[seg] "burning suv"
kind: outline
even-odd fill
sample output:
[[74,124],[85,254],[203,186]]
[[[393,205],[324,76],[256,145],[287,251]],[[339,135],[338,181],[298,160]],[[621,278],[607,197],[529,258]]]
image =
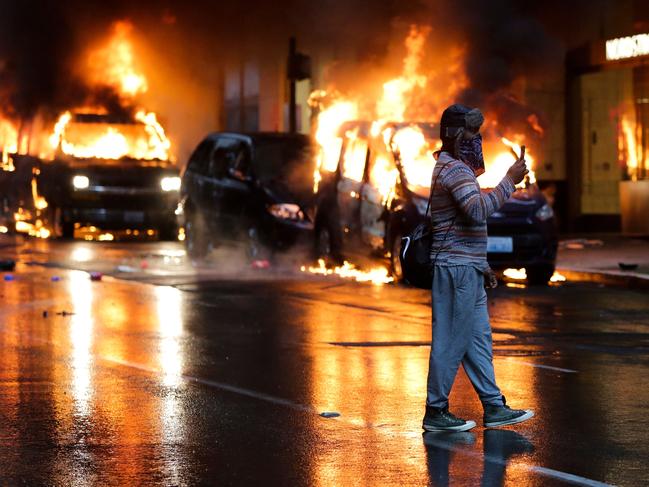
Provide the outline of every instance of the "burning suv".
[[[317,255],[339,262],[352,253],[389,259],[392,275],[397,279],[402,278],[399,257],[402,237],[424,219],[434,163],[431,149],[438,146],[438,127],[425,123],[395,123],[383,125],[378,131],[368,122],[347,122],[341,128],[339,134],[342,142],[338,164],[334,172],[322,174],[318,189],[315,222],[315,247]],[[553,211],[536,184],[528,180],[524,187],[519,188],[498,212],[488,219],[488,261],[495,270],[525,267],[529,282],[546,284],[554,272],[557,247],[557,234]],[[514,160],[508,152],[494,162],[494,167],[481,177],[480,182],[485,188],[494,187]]]
[[73,237],[75,229],[84,226],[96,226],[102,229],[156,229],[162,239],[174,239],[178,236],[174,211],[177,205],[180,186],[179,171],[169,159],[169,142],[154,115],[139,112],[134,115],[114,115],[102,113],[66,113],[61,116],[49,140],[55,151],[53,158],[44,159],[26,155],[15,155],[11,186],[3,198],[1,210],[15,220],[16,231],[43,236]]

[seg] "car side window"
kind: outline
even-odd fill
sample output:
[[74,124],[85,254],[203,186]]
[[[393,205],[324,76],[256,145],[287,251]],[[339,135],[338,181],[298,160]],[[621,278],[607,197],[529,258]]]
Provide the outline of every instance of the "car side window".
[[236,179],[243,179],[250,174],[250,151],[245,143],[240,143],[235,147],[233,147],[232,153],[232,157],[229,168],[229,174]]
[[188,165],[188,169],[200,174],[205,174],[207,170],[210,153],[213,147],[213,141],[209,140],[205,140],[199,144],[199,145],[190,158]]
[[393,156],[384,149],[374,149],[371,154],[368,171],[368,181],[371,186],[384,196],[386,196],[394,191],[396,185],[399,178],[399,172],[394,161]]
[[244,168],[244,162],[241,157],[242,151],[242,142],[238,140],[224,137],[219,140],[215,149],[212,153],[210,159],[209,167],[207,172],[210,177],[217,178],[223,178],[232,173],[234,169],[243,170],[247,170],[247,167]]
[[362,182],[363,177],[368,154],[368,143],[365,139],[353,136],[355,137],[348,137],[345,143],[342,164],[342,173],[343,177],[350,179],[356,182]]

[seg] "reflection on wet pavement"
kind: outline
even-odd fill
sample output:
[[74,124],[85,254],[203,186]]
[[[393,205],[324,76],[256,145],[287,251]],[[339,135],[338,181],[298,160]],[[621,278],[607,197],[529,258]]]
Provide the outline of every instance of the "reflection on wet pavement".
[[[464,373],[460,373],[450,402],[455,413],[479,422],[472,432],[454,435],[421,435],[430,332],[429,294],[398,286],[381,287],[321,280],[192,280],[172,274],[159,286],[120,280],[91,281],[86,272],[19,263],[13,282],[0,281],[1,300],[0,417],[5,428],[0,440],[0,478],[11,485],[201,484],[384,485],[557,485],[565,481],[585,485],[639,485],[648,481],[645,408],[649,395],[641,385],[646,374],[649,304],[643,294],[630,291],[572,285],[548,288],[500,288],[489,296],[493,319],[496,374],[510,405],[535,409],[536,419],[506,430],[483,430],[480,405]],[[55,250],[79,259],[73,247]],[[339,417],[322,417],[321,412],[340,413]]]

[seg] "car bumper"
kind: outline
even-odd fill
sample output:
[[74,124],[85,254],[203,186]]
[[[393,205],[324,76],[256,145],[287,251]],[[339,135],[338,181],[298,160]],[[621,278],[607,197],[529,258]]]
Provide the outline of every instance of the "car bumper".
[[487,258],[491,267],[495,269],[515,268],[554,265],[556,260],[558,241],[555,239],[548,239],[540,234],[524,234],[513,236],[513,252],[495,253],[488,253]]
[[117,195],[73,193],[62,209],[63,221],[69,223],[78,223],[84,225],[94,225],[115,228],[152,228],[175,224],[176,218],[174,214],[178,200],[177,194],[158,193],[150,192],[146,193],[136,193]]

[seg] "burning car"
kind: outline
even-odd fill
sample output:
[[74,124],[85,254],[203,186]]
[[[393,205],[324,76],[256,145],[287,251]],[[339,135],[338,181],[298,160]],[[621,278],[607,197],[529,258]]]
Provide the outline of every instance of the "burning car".
[[[401,238],[425,218],[434,161],[431,150],[438,146],[438,128],[430,123],[390,123],[348,122],[341,126],[338,134],[342,141],[338,164],[333,172],[325,172],[319,177],[315,223],[315,246],[317,255],[340,262],[352,252],[389,259],[392,275],[398,279],[402,278],[399,257]],[[488,220],[488,260],[494,269],[501,270],[512,267],[524,267],[531,282],[546,283],[554,273],[557,247],[557,233],[552,209],[539,189],[531,180],[524,187],[520,187],[499,211]],[[492,173],[483,175],[480,180],[486,191],[503,176]],[[495,160],[495,173],[500,168],[506,170],[513,158]]]
[[52,158],[39,158],[27,155],[14,155],[15,170],[12,174],[12,184],[3,199],[3,211],[14,218],[16,231],[73,238],[75,229],[81,226],[95,226],[108,229],[125,229],[136,228],[157,229],[162,239],[176,239],[177,233],[174,211],[177,205],[180,183],[179,172],[169,158],[169,142],[154,115],[141,111],[134,114],[120,114],[77,112],[66,112],[59,119],[50,138],[54,154]]
[[271,133],[242,134],[238,133],[214,133],[207,136],[198,146],[189,160],[182,177],[181,200],[178,210],[185,233],[187,253],[194,258],[204,258],[211,248],[223,242],[245,240],[251,258],[255,258],[263,248],[284,249],[292,245],[302,236],[308,235],[314,229],[309,209],[313,197],[311,172],[313,148],[309,138],[301,134]]

